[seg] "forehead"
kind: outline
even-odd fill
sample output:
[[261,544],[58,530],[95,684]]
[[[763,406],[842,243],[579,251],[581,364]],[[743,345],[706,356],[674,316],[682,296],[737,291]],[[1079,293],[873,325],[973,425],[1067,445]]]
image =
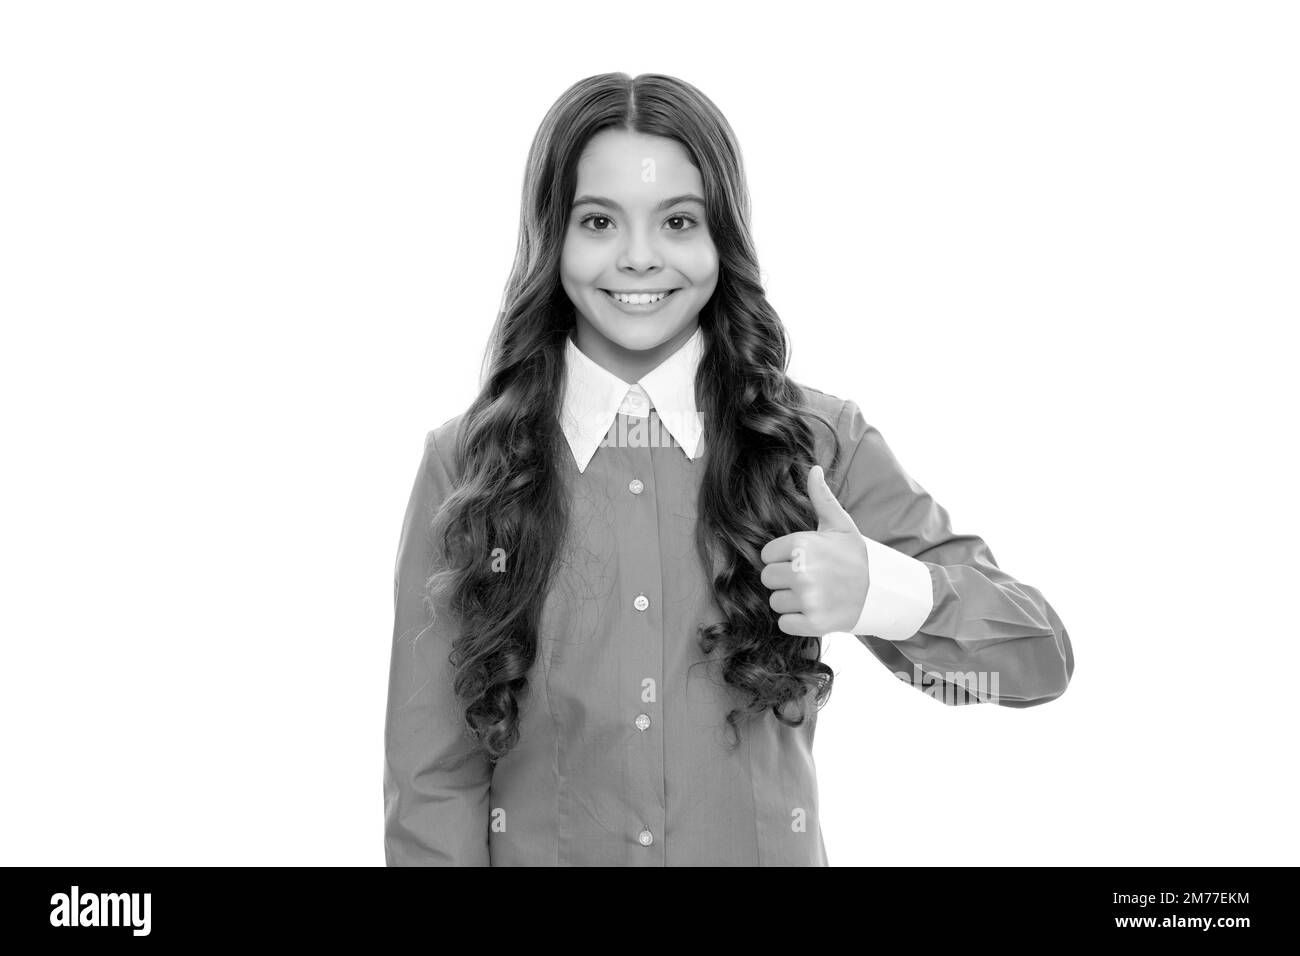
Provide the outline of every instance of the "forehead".
[[648,202],[669,195],[703,192],[702,178],[685,148],[676,140],[619,129],[607,129],[593,136],[582,153],[577,165],[577,194],[600,194],[627,203]]

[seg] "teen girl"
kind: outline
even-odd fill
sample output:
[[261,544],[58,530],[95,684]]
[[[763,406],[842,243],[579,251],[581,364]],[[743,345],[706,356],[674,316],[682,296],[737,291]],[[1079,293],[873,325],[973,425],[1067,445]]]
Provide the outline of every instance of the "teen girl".
[[491,340],[485,385],[469,409],[429,433],[404,520],[396,568],[394,633],[385,730],[385,846],[388,865],[825,865],[812,746],[817,715],[834,677],[820,658],[823,634],[849,631],[903,680],[950,704],[973,700],[1023,708],[1063,694],[1074,670],[1071,642],[1042,593],[1001,571],[981,537],[951,531],[948,513],[904,471],[856,404],[789,379],[785,330],[760,285],[740,151],[727,120],[701,91],[671,76],[606,74],[575,83],[546,114],[528,156],[516,258]]

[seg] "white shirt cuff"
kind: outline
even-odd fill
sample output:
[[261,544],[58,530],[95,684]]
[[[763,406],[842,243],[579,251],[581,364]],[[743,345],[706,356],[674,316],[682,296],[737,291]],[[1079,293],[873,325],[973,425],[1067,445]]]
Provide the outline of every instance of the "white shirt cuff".
[[893,641],[907,640],[918,632],[931,613],[933,606],[933,585],[928,564],[862,535],[867,548],[870,579],[869,590],[859,619],[852,634],[874,636]]

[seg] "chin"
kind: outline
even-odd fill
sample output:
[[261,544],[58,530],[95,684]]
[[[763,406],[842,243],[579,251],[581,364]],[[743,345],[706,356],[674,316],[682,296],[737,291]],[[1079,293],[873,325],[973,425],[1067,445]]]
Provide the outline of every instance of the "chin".
[[679,330],[675,324],[652,322],[637,323],[633,318],[628,325],[620,325],[614,328],[596,326],[603,336],[620,347],[633,351],[642,351],[654,348],[670,339]]
[[647,314],[643,316],[629,315],[608,316],[597,298],[593,314],[600,315],[600,321],[588,320],[589,324],[611,342],[630,350],[643,350],[652,348],[672,338],[690,323],[679,309],[673,309],[673,315]]

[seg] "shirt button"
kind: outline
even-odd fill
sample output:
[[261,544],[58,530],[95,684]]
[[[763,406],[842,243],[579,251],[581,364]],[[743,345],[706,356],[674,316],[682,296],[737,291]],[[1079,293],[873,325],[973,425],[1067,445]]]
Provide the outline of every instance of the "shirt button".
[[641,494],[644,489],[644,483],[639,479],[634,479],[628,484],[629,491],[633,494],[637,495]]
[[649,716],[643,713],[635,717],[635,725],[639,730],[644,731],[650,726],[651,721]]
[[633,391],[630,395],[629,400],[632,407],[640,409],[642,403],[642,399],[639,392]]
[[638,594],[634,600],[634,607],[639,611],[645,611],[649,604],[648,598],[643,594]]
[[653,836],[650,830],[644,829],[638,834],[638,840],[642,846],[648,846],[652,844],[653,840]]

